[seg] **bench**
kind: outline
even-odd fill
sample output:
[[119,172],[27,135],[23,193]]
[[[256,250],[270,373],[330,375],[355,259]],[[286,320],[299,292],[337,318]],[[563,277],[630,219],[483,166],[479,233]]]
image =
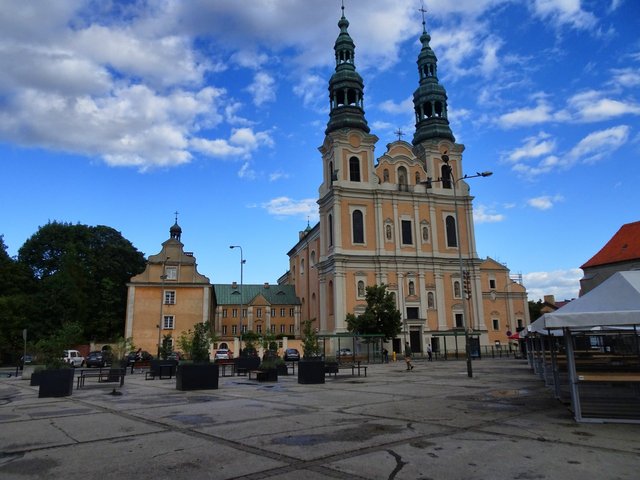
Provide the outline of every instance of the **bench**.
[[[236,366],[235,368],[235,363],[226,361],[222,362],[216,362],[219,366],[220,377],[221,376],[225,377],[228,376],[232,376],[235,374]],[[230,375],[227,374],[227,370],[230,370]]]
[[87,378],[97,378],[98,383],[108,383],[119,382],[119,386],[122,387],[124,383],[124,378],[126,374],[125,369],[110,369],[105,370],[101,369],[97,370],[80,370],[77,380],[77,384],[76,388],[79,389],[85,386],[85,382]]
[[254,378],[259,381],[265,381],[263,380],[266,376],[266,372],[265,372],[261,370],[248,370],[248,378],[252,380],[252,377],[256,377]]
[[578,380],[582,382],[640,382],[640,372],[585,372],[581,373],[577,373]]
[[325,375],[327,374],[331,375],[332,374],[336,377],[339,370],[339,366],[338,362],[325,362]]

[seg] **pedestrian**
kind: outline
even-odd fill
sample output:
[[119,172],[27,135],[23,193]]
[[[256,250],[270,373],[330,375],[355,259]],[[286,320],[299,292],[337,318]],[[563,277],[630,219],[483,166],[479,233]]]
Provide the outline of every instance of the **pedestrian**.
[[139,348],[132,360],[131,363],[131,368],[130,373],[133,374],[134,372],[134,367],[136,362],[140,362],[142,359],[142,348]]
[[408,342],[405,342],[405,360],[407,367],[407,371],[413,370],[414,367],[412,363],[412,351]]
[[388,350],[385,348],[384,347],[382,354],[383,352],[383,363],[389,363],[389,357]]
[[432,348],[430,344],[427,345],[427,349],[428,361],[431,362],[432,360]]

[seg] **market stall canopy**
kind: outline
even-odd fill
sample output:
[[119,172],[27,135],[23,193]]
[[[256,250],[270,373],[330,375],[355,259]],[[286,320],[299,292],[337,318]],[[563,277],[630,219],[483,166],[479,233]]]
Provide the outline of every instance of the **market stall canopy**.
[[616,273],[590,292],[555,311],[544,315],[532,324],[532,330],[542,332],[548,329],[555,329],[567,327],[573,329],[583,329],[600,326],[609,326],[640,325],[640,271],[625,271]]

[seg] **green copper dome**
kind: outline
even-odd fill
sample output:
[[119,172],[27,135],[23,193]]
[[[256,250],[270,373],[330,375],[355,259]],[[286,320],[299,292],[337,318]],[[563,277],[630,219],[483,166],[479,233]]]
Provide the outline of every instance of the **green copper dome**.
[[370,129],[364,116],[363,101],[364,84],[360,75],[356,72],[354,60],[355,52],[355,45],[348,32],[349,21],[344,17],[344,10],[342,16],[338,23],[340,32],[334,46],[336,62],[336,69],[329,82],[330,117],[325,134],[344,128],[351,128],[360,129],[368,133]]
[[437,58],[429,44],[431,37],[427,32],[423,21],[423,33],[420,38],[422,48],[417,60],[420,80],[419,87],[415,90],[413,98],[416,121],[416,130],[412,144],[417,145],[428,139],[445,139],[456,142],[449,126],[447,110],[447,94],[443,86],[438,83],[437,72]]

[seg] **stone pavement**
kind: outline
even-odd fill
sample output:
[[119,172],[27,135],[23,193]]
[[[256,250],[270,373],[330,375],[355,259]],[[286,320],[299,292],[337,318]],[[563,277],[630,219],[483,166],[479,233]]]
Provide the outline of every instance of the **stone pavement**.
[[38,399],[37,388],[18,378],[0,379],[0,479],[120,479],[267,479],[291,480],[352,479],[577,479],[640,479],[640,425],[575,423],[566,405],[557,401],[521,359],[485,359],[473,362],[474,378],[467,378],[465,361],[416,362],[415,370],[407,372],[402,362],[369,366],[367,378],[342,374],[323,385],[298,385],[295,377],[280,377],[277,384],[262,384],[244,377],[223,377],[218,390],[185,392],[175,390],[175,380],[145,380],[142,374],[128,375],[120,395],[111,395],[113,385],[91,383],[63,399]]

